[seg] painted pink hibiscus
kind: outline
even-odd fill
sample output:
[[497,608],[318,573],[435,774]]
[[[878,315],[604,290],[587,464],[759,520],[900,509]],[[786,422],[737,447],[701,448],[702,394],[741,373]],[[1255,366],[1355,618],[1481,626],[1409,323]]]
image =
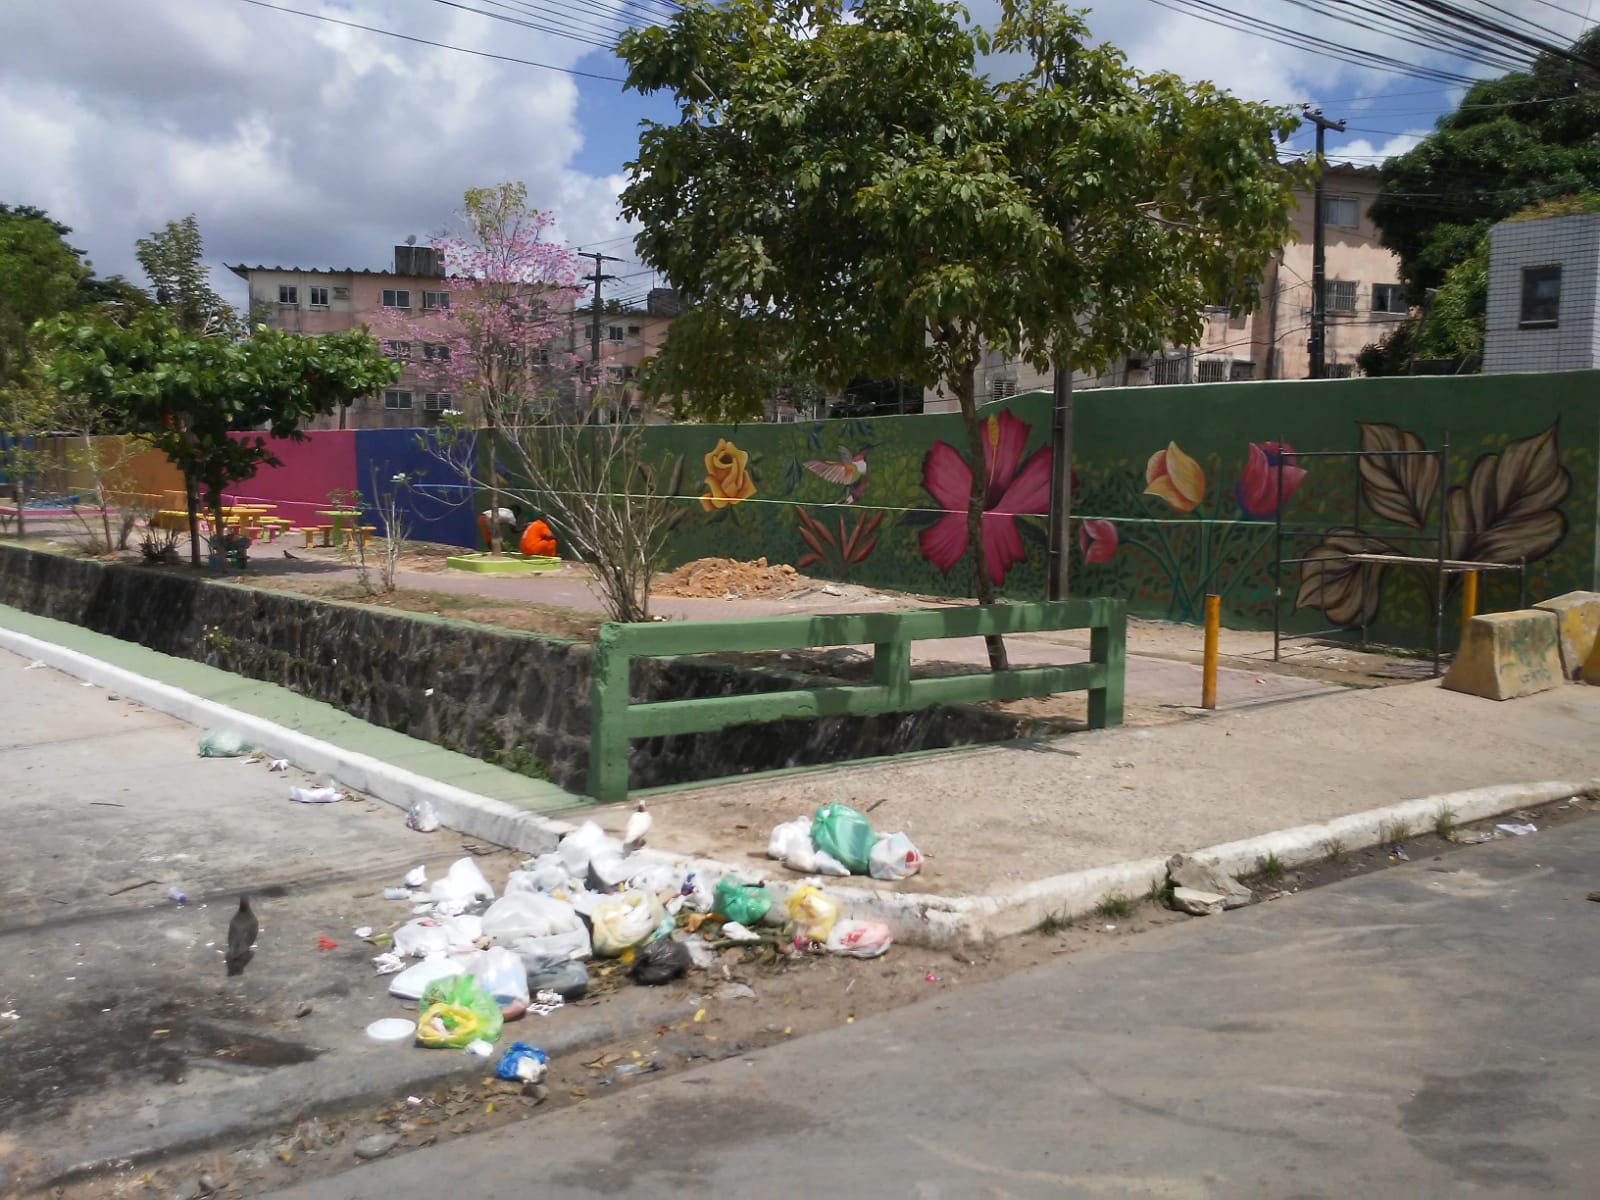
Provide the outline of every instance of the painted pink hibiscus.
[[1117,549],[1119,540],[1116,527],[1112,521],[1098,519],[1087,519],[1081,522],[1079,529],[1079,539],[1080,551],[1086,564],[1101,564],[1111,561]]
[[[1030,427],[1007,410],[985,421],[984,455],[987,484],[982,513],[986,571],[993,584],[1001,585],[1009,568],[1027,557],[1015,519],[1017,515],[1047,513],[1053,451],[1044,446],[1022,461]],[[967,508],[972,484],[971,466],[952,446],[936,440],[924,459],[923,486],[945,512],[934,525],[920,533],[919,543],[923,556],[946,575],[968,550]]]

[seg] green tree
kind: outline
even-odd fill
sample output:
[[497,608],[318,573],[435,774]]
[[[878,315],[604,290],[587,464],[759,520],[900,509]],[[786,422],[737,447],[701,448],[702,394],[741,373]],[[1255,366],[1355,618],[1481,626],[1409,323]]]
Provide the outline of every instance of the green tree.
[[1600,187],[1600,28],[1595,26],[1571,45],[1572,53],[1594,65],[1587,67],[1553,55],[1540,55],[1527,72],[1515,72],[1472,86],[1454,112],[1439,118],[1436,130],[1409,151],[1386,161],[1382,189],[1371,210],[1384,246],[1397,254],[1412,303],[1420,303],[1427,289],[1441,287],[1451,269],[1468,258],[1490,225],[1539,202]]
[[190,334],[238,336],[244,331],[236,310],[210,287],[208,270],[205,266],[203,241],[195,215],[191,214],[177,221],[169,221],[165,228],[136,241],[136,257],[150,280],[157,303],[168,311],[180,331]]
[[[965,418],[971,479],[966,538],[977,598],[991,602],[995,583],[984,552],[985,432],[974,393],[975,370],[986,348],[1023,358],[1043,370],[1055,362],[1093,370],[1120,354],[1196,337],[1207,298],[1244,291],[1288,236],[1294,176],[1277,162],[1274,142],[1295,128],[1291,115],[1164,74],[1140,75],[1112,47],[1091,45],[1082,18],[1043,0],[1006,0],[993,34],[969,27],[964,9],[936,0],[865,0],[846,11],[839,0],[690,0],[667,26],[634,31],[619,43],[633,90],[673,94],[681,120],[646,124],[623,198],[624,213],[642,224],[636,244],[644,261],[670,278],[695,315],[676,323],[655,374],[712,417],[753,417],[761,400],[743,385],[760,372],[726,372],[752,346],[771,360],[803,362],[830,388],[865,374],[947,387]],[[997,82],[978,73],[978,59],[991,51],[1006,56],[1020,77]],[[994,639],[990,663],[1004,666],[1004,648]]]
[[44,381],[66,396],[126,413],[135,431],[143,433],[183,474],[188,500],[193,564],[200,563],[197,500],[202,491],[216,531],[221,531],[222,490],[251,478],[262,464],[278,466],[267,437],[302,440],[301,423],[394,382],[400,370],[364,331],[351,331],[310,338],[259,328],[252,337],[239,341],[186,333],[165,312],[147,314],[121,325],[101,313],[82,319],[59,317],[47,331]]

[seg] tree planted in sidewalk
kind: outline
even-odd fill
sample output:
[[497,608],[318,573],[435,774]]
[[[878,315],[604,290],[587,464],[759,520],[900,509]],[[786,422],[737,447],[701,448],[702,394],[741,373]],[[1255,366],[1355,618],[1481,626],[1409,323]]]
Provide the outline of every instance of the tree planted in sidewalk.
[[[994,487],[996,424],[978,411],[974,378],[984,352],[995,351],[1046,370],[1053,362],[1091,371],[1124,354],[1197,339],[1205,304],[1252,290],[1268,258],[1287,240],[1295,172],[1277,162],[1276,143],[1297,124],[1286,110],[1238,100],[1206,84],[1134,72],[1115,48],[1090,44],[1082,18],[1043,0],[1006,0],[992,33],[968,25],[964,9],[934,0],[732,0],[725,4],[688,3],[664,26],[632,31],[620,43],[631,89],[674,97],[680,120],[646,124],[623,198],[623,213],[642,225],[636,244],[644,263],[664,273],[703,319],[678,323],[662,351],[656,378],[671,381],[691,408],[702,393],[716,417],[755,417],[761,397],[738,393],[722,364],[745,343],[777,348],[836,387],[857,376],[900,377],[953,392],[965,421],[968,488],[965,543],[976,597],[991,603],[999,580],[985,548],[985,506]],[[979,57],[1003,54],[1020,69],[1015,79],[980,75]],[[1050,454],[1031,460],[1030,495],[1048,496]],[[992,638],[991,665],[1006,666],[1003,642]]]
[[119,324],[103,316],[59,318],[46,332],[43,380],[63,395],[124,413],[130,430],[142,434],[183,474],[189,509],[192,563],[200,565],[197,501],[202,495],[212,520],[214,551],[220,550],[223,536],[222,492],[251,478],[262,464],[279,466],[267,438],[303,439],[301,424],[392,383],[399,372],[364,331],[351,331],[310,338],[259,328],[252,337],[241,341],[184,333],[164,311]]

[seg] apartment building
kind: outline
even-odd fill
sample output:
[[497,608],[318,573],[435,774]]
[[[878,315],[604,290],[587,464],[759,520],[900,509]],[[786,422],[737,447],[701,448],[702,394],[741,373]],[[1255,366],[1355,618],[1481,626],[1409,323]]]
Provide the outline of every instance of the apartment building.
[[[457,394],[438,369],[451,348],[426,340],[427,321],[418,319],[416,335],[403,332],[405,320],[449,307],[455,280],[444,274],[436,251],[426,246],[396,245],[392,270],[232,265],[228,269],[247,283],[251,319],[283,331],[317,335],[368,326],[387,354],[402,363],[402,377],[381,394],[363,398],[344,411],[310,422],[306,428],[371,428],[420,426],[436,423],[446,411],[472,412],[472,397]],[[526,365],[529,414],[563,420],[589,420],[595,409],[616,416],[641,408],[635,380],[641,366],[658,351],[677,312],[676,295],[669,289],[652,289],[643,309],[600,314],[599,369],[594,369],[593,315],[577,304],[553,344],[530,351]]]
[[[1309,189],[1298,192],[1293,237],[1267,266],[1253,312],[1236,312],[1225,297],[1204,312],[1204,332],[1193,345],[1158,347],[1111,364],[1098,374],[1076,374],[1075,388],[1309,378],[1309,338],[1312,290],[1313,199]],[[1329,163],[1323,177],[1326,296],[1325,359],[1330,379],[1358,374],[1357,356],[1366,345],[1379,340],[1408,315],[1396,257],[1381,245],[1369,211],[1382,182],[1379,168]],[[980,364],[977,381],[980,402],[1051,386],[1050,374],[992,352]],[[925,398],[926,412],[954,410],[954,399],[930,391]]]

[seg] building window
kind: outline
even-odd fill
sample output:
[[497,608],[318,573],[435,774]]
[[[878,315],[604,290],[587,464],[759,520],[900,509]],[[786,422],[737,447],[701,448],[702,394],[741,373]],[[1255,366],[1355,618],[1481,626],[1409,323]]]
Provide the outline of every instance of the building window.
[[445,291],[423,291],[422,307],[426,310],[431,309],[447,309],[449,305],[449,293]]
[[1016,394],[1016,381],[1011,379],[997,378],[988,381],[988,394],[990,402],[1008,399]]
[[540,366],[549,366],[551,361],[549,347],[539,347],[534,353],[535,362]]
[[1520,327],[1555,327],[1558,323],[1561,283],[1561,266],[1550,265],[1523,269],[1520,316]]
[[384,408],[390,410],[411,410],[413,397],[411,391],[390,389],[384,392]]
[[400,360],[409,360],[411,356],[411,344],[407,341],[388,340],[384,343],[385,353],[388,357]]
[[349,287],[341,286],[335,286],[332,290],[334,299],[347,300],[350,298],[350,291]]
[[627,332],[630,337],[638,337],[641,332],[641,327],[637,325],[629,325],[627,328]]
[[381,296],[381,305],[386,308],[409,309],[411,305],[411,292],[407,289],[383,289]]
[[309,305],[313,308],[327,308],[329,304],[329,288],[312,286],[309,290]]
[[624,330],[623,326],[617,325],[611,325],[607,327],[607,341],[615,343],[620,343],[624,341]]
[[1372,290],[1372,312],[1377,313],[1404,315],[1409,311],[1405,300],[1404,289],[1400,284],[1374,284]]
[[278,303],[282,306],[298,306],[298,287],[291,285],[279,285]]
[[1151,365],[1152,383],[1158,385],[1184,384],[1189,382],[1188,356],[1177,356],[1153,359]]
[[1228,378],[1229,363],[1225,360],[1219,359],[1200,359],[1197,364],[1197,383],[1208,383],[1225,382]]
[[1329,314],[1336,313],[1350,314],[1356,312],[1357,292],[1357,285],[1354,281],[1325,280],[1326,310]]
[[1356,198],[1349,196],[1326,196],[1323,201],[1323,220],[1326,225],[1348,228],[1357,228],[1359,224],[1359,206]]
[[1354,377],[1355,364],[1346,362],[1330,364],[1327,369],[1329,379],[1346,379]]
[[426,393],[424,397],[423,411],[434,413],[441,413],[450,409],[452,396],[448,393]]
[[422,347],[424,360],[432,362],[450,362],[450,347],[444,344],[423,342]]
[[1229,377],[1231,381],[1250,381],[1254,379],[1254,362],[1242,360],[1234,360],[1231,364]]

